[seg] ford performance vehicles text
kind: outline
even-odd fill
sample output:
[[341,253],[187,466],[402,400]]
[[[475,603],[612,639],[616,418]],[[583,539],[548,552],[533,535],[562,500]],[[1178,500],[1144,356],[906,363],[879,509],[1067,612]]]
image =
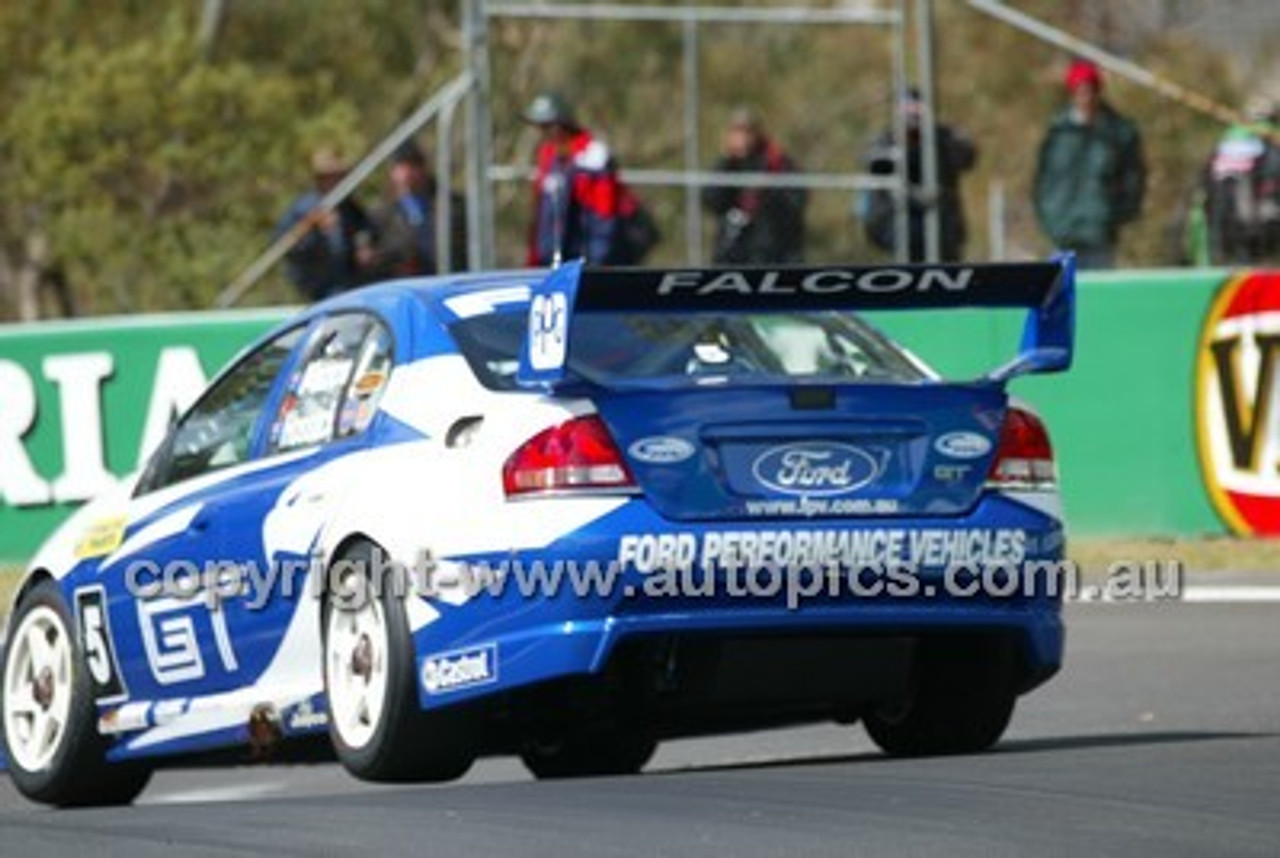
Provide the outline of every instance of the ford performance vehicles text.
[[[1074,269],[1070,257],[1044,264],[645,271],[564,267],[396,282],[331,299],[276,329],[234,360],[172,429],[142,472],[78,511],[33,559],[13,605],[3,664],[3,748],[16,786],[31,799],[61,805],[131,801],[156,766],[175,756],[251,745],[259,757],[318,739],[356,776],[380,781],[457,778],[479,754],[517,753],[539,777],[638,771],[665,737],[826,720],[861,723],[889,754],[971,753],[999,740],[1018,698],[1058,670],[1064,645],[1058,598],[1050,592],[990,593],[977,584],[1062,558],[1063,532],[1052,450],[1041,420],[1005,392],[1009,378],[1071,365]],[[1019,355],[979,379],[945,382],[855,312],[954,308],[1026,308],[1028,317]]]

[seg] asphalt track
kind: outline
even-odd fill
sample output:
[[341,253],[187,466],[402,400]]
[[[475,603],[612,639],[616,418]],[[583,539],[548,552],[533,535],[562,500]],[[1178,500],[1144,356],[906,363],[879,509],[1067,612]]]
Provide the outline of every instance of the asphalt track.
[[1023,701],[1004,743],[984,756],[893,762],[877,755],[859,728],[819,727],[668,744],[641,777],[534,783],[513,760],[485,760],[458,784],[424,787],[372,787],[353,781],[334,765],[164,771],[133,808],[66,812],[27,805],[0,776],[0,856],[269,854],[533,856],[944,855],[1280,855],[1280,603],[1174,604],[1071,606],[1068,666],[1055,682]]

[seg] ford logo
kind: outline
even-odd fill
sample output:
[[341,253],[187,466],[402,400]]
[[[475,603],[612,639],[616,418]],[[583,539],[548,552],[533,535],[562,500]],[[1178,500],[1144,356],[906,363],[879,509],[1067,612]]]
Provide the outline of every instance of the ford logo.
[[770,448],[756,458],[752,466],[752,473],[760,484],[779,493],[798,496],[833,496],[852,492],[870,483],[880,475],[880,465],[870,453],[857,447],[831,442],[810,442],[789,444]]
[[953,431],[940,436],[935,442],[934,447],[939,453],[953,458],[964,459],[974,459],[986,455],[992,448],[991,442],[985,437],[977,433],[966,431]]
[[628,452],[633,459],[650,464],[672,464],[687,460],[694,455],[696,449],[692,443],[681,438],[669,436],[654,436],[640,439],[629,445]]

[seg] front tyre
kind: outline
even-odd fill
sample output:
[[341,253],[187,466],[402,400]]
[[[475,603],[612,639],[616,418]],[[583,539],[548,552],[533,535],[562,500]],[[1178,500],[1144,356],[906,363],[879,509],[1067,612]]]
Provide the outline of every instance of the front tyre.
[[107,764],[105,757],[108,742],[98,733],[91,681],[74,633],[72,621],[58,589],[51,580],[37,582],[23,598],[14,616],[4,656],[2,695],[3,746],[12,779],[19,791],[31,800],[59,806],[116,805],[129,803],[142,791],[150,777],[150,769],[134,763]]
[[1017,697],[1012,683],[1014,655],[1007,641],[964,637],[923,640],[918,651],[912,692],[907,699],[866,713],[864,723],[868,734],[878,747],[892,756],[910,757],[975,753],[989,749],[1000,739],[1010,721]]
[[445,781],[461,777],[470,767],[473,757],[459,717],[453,713],[423,713],[418,704],[414,648],[403,599],[412,597],[396,584],[377,547],[363,542],[349,547],[333,564],[334,591],[326,599],[323,614],[324,677],[330,716],[330,734],[338,759],[351,774],[364,780],[388,782]]

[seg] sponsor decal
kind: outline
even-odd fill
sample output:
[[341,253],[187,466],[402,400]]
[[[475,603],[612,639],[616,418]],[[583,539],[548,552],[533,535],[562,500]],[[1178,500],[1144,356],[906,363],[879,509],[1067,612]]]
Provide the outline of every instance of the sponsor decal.
[[684,461],[692,457],[696,451],[695,445],[681,438],[670,436],[654,436],[640,439],[629,445],[628,452],[631,457],[639,461],[651,464],[672,464]]
[[938,453],[954,458],[963,459],[975,459],[986,455],[992,448],[991,442],[985,437],[977,433],[966,431],[955,431],[944,434],[935,440],[934,446]]
[[757,457],[752,465],[753,476],[763,486],[777,493],[800,497],[818,497],[842,495],[853,492],[874,481],[880,474],[881,468],[875,457],[865,450],[850,445],[832,442],[803,442],[772,447]]
[[962,481],[968,478],[969,474],[972,469],[971,465],[939,464],[934,467],[933,472],[934,478],[940,482],[952,483]]
[[848,515],[887,515],[896,514],[902,505],[896,498],[851,498],[845,497],[825,498],[803,497],[774,498],[746,500],[741,511],[751,517],[799,517],[812,518]]
[[122,515],[102,519],[94,522],[88,527],[74,548],[74,554],[79,559],[104,556],[111,553],[122,544],[127,517]]
[[327,727],[329,723],[329,716],[327,711],[317,708],[311,699],[306,699],[299,703],[290,710],[285,719],[285,725],[289,731],[303,731]]
[[939,568],[964,564],[1020,563],[1027,557],[1029,534],[1026,530],[1009,528],[872,528],[866,529],[822,528],[814,529],[755,529],[712,531],[701,533],[645,533],[621,535],[616,560],[620,569],[648,573],[657,571],[726,567],[753,568],[771,566],[785,570],[870,567],[893,563]]
[[1215,510],[1232,532],[1241,535],[1280,535],[1280,432],[1276,364],[1280,356],[1280,273],[1247,272],[1228,281],[1219,291],[1203,324],[1198,348],[1195,398],[1197,446],[1203,480]]
[[376,371],[368,371],[358,378],[353,385],[353,394],[358,397],[368,397],[378,392],[383,386],[387,379],[387,373]]
[[564,365],[567,349],[568,323],[567,298],[564,292],[552,292],[545,295],[536,295],[531,302],[529,313],[529,364],[532,369],[539,371],[558,369]]
[[877,268],[865,270],[831,269],[796,271],[762,269],[748,270],[704,270],[674,271],[664,274],[658,286],[658,295],[684,294],[701,297],[728,294],[753,296],[826,295],[856,292],[875,294],[910,292],[926,293],[934,291],[965,292],[974,278],[974,269],[902,268]]
[[437,695],[494,682],[498,679],[497,644],[487,644],[482,646],[436,654],[425,658],[422,663],[421,674],[422,685],[428,695]]

